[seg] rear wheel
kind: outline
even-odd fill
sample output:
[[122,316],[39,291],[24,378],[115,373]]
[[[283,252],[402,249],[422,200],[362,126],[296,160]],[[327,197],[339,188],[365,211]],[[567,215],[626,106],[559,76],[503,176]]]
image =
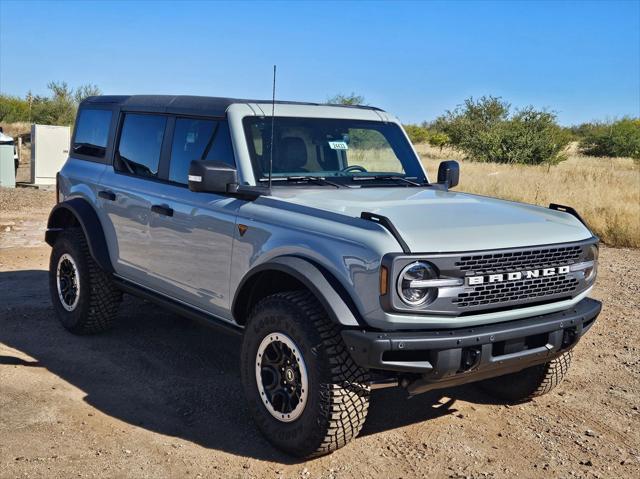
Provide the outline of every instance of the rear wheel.
[[359,433],[365,421],[369,400],[368,373],[354,363],[341,338],[339,328],[328,319],[324,310],[312,294],[305,290],[274,294],[260,301],[249,317],[244,337],[241,358],[242,379],[251,412],[259,428],[270,442],[287,453],[302,457],[312,457],[329,453],[343,446]]
[[81,230],[74,228],[63,231],[58,237],[52,249],[49,271],[49,285],[52,304],[59,319],[65,328],[76,334],[94,334],[110,329],[115,319],[121,298],[121,292],[115,288],[109,274],[101,270],[90,255],[88,245]]
[[548,393],[561,383],[568,371],[571,363],[572,355],[572,351],[568,351],[549,362],[531,367],[518,372],[485,380],[480,383],[481,387],[488,393],[508,402],[522,402]]

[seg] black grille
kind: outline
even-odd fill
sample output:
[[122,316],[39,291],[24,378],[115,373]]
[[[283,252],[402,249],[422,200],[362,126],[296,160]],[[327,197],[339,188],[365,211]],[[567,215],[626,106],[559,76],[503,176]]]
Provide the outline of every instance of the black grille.
[[525,300],[529,301],[535,299],[543,300],[547,297],[554,296],[570,296],[577,290],[578,282],[576,278],[566,275],[528,279],[514,282],[498,283],[475,286],[472,290],[466,290],[451,301],[460,308]]
[[505,252],[461,257],[455,264],[458,269],[466,273],[471,273],[475,275],[501,273],[513,271],[520,271],[567,265],[577,262],[581,253],[581,246],[562,247]]

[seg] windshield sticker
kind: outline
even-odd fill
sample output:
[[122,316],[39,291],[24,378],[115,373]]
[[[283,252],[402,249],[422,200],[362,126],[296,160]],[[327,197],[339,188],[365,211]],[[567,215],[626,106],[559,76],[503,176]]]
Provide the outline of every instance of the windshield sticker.
[[336,150],[348,150],[348,146],[346,142],[342,141],[329,141],[328,143],[331,149]]

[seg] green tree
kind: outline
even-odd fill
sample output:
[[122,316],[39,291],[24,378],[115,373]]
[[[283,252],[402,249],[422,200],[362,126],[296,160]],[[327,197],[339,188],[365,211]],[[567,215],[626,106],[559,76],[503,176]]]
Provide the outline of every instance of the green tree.
[[442,151],[443,147],[450,143],[450,138],[446,133],[438,132],[434,132],[429,136],[428,141],[431,146],[435,147],[439,147],[440,151]]
[[50,82],[47,86],[51,92],[51,96],[40,101],[34,102],[33,118],[36,123],[65,125],[72,124],[75,118],[77,106],[74,100],[73,88],[72,90],[66,82]]
[[582,132],[582,138],[580,141],[580,147],[583,152],[588,155],[603,157],[605,156],[614,157],[631,157],[635,159],[640,159],[640,118],[624,118],[615,122],[603,123],[594,123],[585,125],[581,125]]
[[570,139],[570,135],[557,124],[555,114],[547,111],[539,111],[530,106],[510,113],[511,105],[498,97],[484,96],[477,100],[467,99],[464,104],[452,111],[448,111],[433,123],[434,130],[448,135],[451,144],[465,152],[469,158],[478,161],[510,163],[539,164],[543,163],[554,164],[567,158],[563,152]]
[[428,142],[429,138],[429,131],[425,128],[421,126],[413,124],[408,124],[403,126],[412,143],[416,144]]
[[75,89],[69,87],[66,82],[51,82],[47,85],[50,92],[50,96],[34,96],[29,92],[24,100],[16,96],[0,95],[0,121],[9,123],[23,121],[32,121],[40,124],[71,125],[75,120],[79,104],[85,97],[102,94],[97,86],[90,84],[82,85]]
[[342,105],[366,105],[364,96],[358,95],[353,92],[351,94],[347,95],[339,93],[327,99],[326,104]]
[[102,94],[101,90],[96,85],[92,84],[85,84],[76,88],[74,92],[74,102],[78,105],[85,99],[92,96],[98,96]]
[[4,95],[0,95],[0,122],[12,123],[14,122],[27,121],[29,114],[29,106],[27,102],[16,96]]

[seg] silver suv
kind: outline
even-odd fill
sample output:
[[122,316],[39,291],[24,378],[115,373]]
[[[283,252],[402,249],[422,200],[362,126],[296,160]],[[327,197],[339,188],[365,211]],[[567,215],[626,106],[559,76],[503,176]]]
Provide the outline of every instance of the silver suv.
[[378,108],[181,96],[101,96],[88,98],[80,106],[69,158],[58,177],[58,201],[49,218],[46,241],[53,247],[50,264],[50,293],[57,314],[65,328],[77,334],[100,333],[113,325],[123,292],[143,297],[182,314],[242,335],[241,376],[251,413],[267,439],[289,454],[306,457],[328,453],[348,443],[363,428],[372,389],[397,385],[411,394],[476,381],[491,394],[516,403],[548,392],[559,383],[570,365],[572,349],[597,318],[602,304],[588,297],[597,273],[598,241],[573,209],[555,204],[545,208],[450,191],[458,183],[459,165],[451,160],[441,163],[436,182],[430,182],[416,153],[397,119]]

